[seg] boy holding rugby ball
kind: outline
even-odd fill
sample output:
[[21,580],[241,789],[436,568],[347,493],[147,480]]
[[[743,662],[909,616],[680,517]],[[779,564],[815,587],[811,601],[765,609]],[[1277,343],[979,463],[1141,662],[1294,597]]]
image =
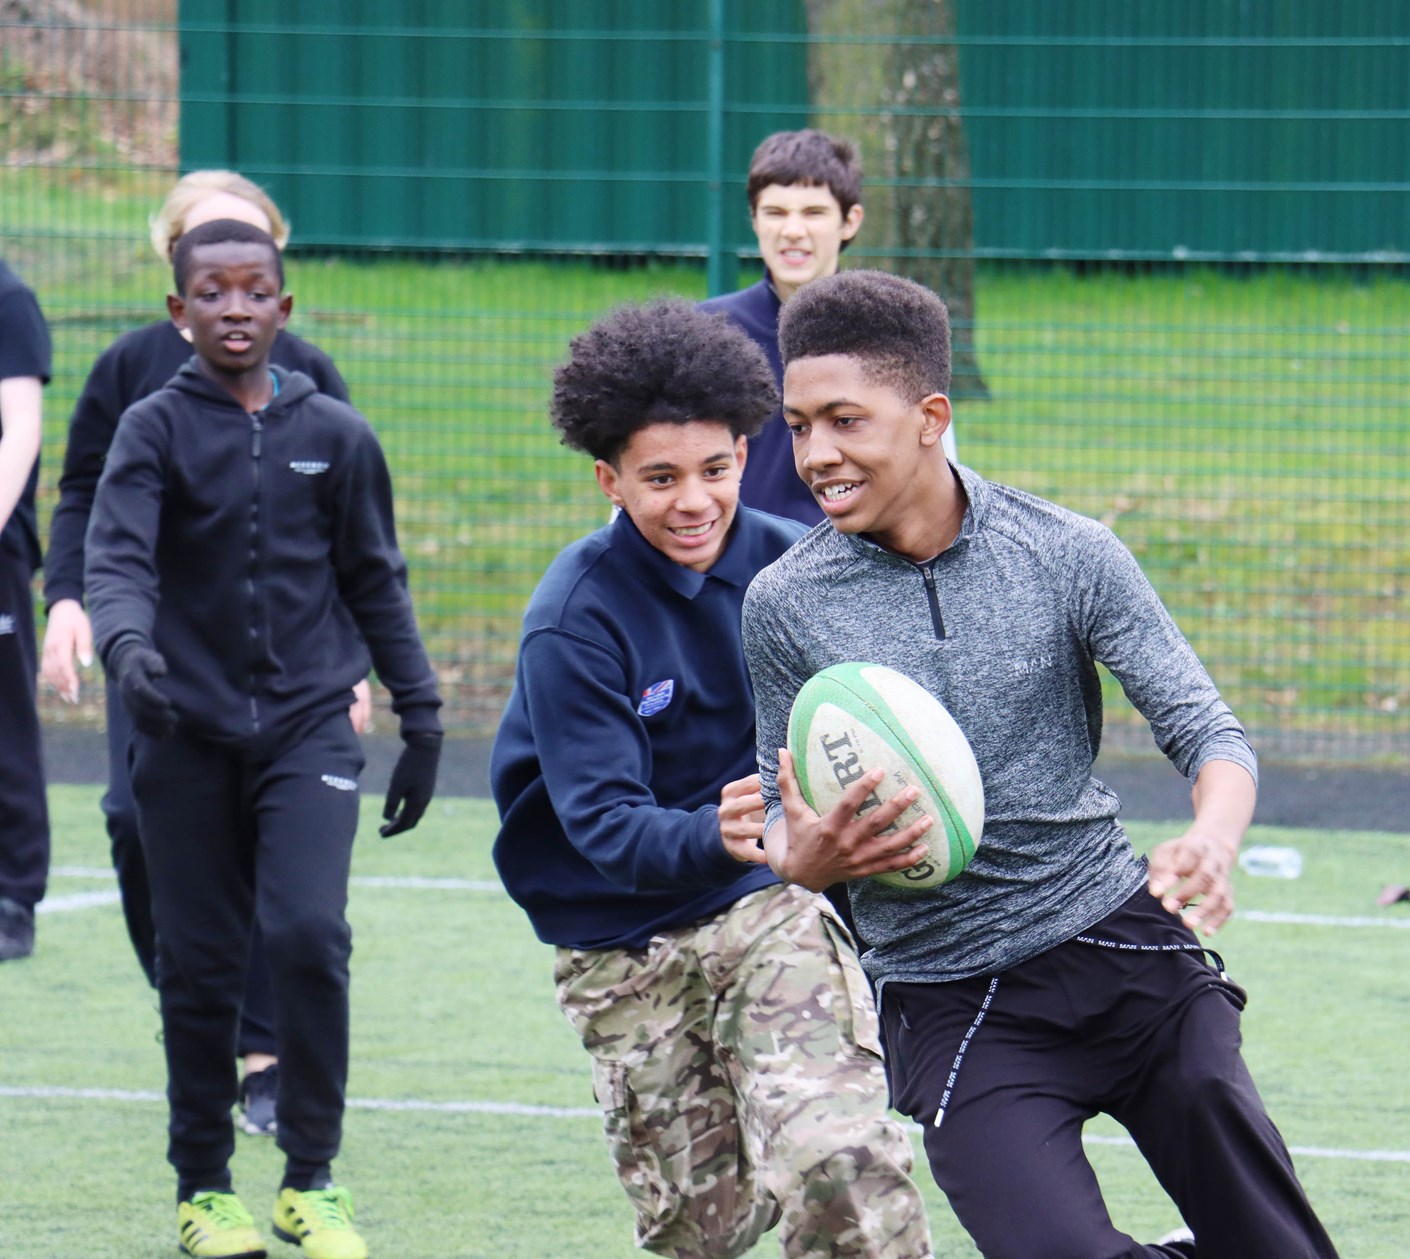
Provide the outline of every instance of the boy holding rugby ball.
[[[921,891],[853,879],[850,890],[869,975],[878,990],[893,1104],[922,1124],[933,1175],[986,1259],[1218,1256],[1222,1259],[1330,1259],[1335,1254],[1240,1056],[1239,1013],[1245,998],[1191,929],[1212,933],[1232,911],[1229,871],[1254,807],[1257,762],[1242,729],[1126,549],[1106,527],[947,461],[940,443],[950,421],[948,316],[941,300],[919,285],[879,272],[853,271],[813,282],[790,299],[780,323],[785,402],[796,466],[829,520],[758,576],[744,605],[744,644],[755,690],[768,862],[786,880],[819,889],[844,876],[856,850],[881,841],[923,857],[927,818],[883,837],[889,818],[856,812],[876,781],[865,776],[822,818],[803,803],[786,749],[787,716],[800,687],[825,666],[865,660],[904,672],[940,699],[971,742],[983,779],[987,815],[982,846],[965,870],[945,886]],[[1117,677],[1169,758],[1193,783],[1194,821],[1183,834],[1138,858],[1116,817],[1120,801],[1091,773],[1101,736],[1100,661]],[[1103,1111],[1125,1125],[1188,1226],[1150,1246],[1115,1228],[1081,1144],[1083,1123]]]

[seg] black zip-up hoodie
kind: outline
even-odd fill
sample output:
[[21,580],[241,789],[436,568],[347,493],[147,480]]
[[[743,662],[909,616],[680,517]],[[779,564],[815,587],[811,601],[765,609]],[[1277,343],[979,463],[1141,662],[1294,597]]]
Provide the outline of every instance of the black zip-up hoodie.
[[250,415],[224,388],[200,374],[190,362],[162,389],[130,407],[121,418],[96,495],[86,541],[85,583],[97,650],[106,664],[119,641],[134,639],[157,648],[169,670],[157,685],[171,697],[184,729],[227,744],[274,737],[296,722],[345,708],[371,662],[390,693],[404,733],[439,730],[437,685],[418,632],[396,537],[389,472],[372,428],[353,407],[319,393],[308,376],[274,367],[278,393],[262,411]]

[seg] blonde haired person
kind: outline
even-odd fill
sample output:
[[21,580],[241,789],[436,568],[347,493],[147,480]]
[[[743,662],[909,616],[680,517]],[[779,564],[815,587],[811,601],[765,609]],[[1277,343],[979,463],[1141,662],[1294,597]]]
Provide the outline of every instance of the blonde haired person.
[[[189,337],[164,318],[120,336],[96,361],[73,410],[44,569],[47,622],[42,658],[42,676],[69,703],[77,702],[80,684],[77,665],[92,666],[92,632],[84,605],[85,538],[98,482],[121,415],[128,407],[164,386],[194,354]],[[102,802],[129,935],[148,980],[155,985],[155,938],[147,873],[126,761],[132,723],[111,685],[107,692],[109,783]],[[179,178],[151,222],[151,241],[167,268],[179,237],[200,224],[227,219],[248,223],[269,233],[282,250],[289,237],[288,222],[262,187],[231,170],[200,170]],[[277,1071],[272,995],[267,961],[257,935],[252,952],[238,1046],[246,1071],[241,1090],[242,1125],[248,1133],[274,1132]],[[349,392],[335,365],[323,351],[287,331],[279,331],[271,351],[271,362],[310,377],[320,392],[346,402]],[[365,681],[349,696],[352,725],[360,734],[370,716],[370,697]]]
[[[150,239],[161,262],[169,267],[176,242],[185,232],[202,223],[225,217],[252,223],[268,231],[282,252],[290,238],[290,226],[277,205],[262,187],[236,172],[216,169],[192,171],[178,180],[150,222]],[[262,216],[257,223],[253,214]]]

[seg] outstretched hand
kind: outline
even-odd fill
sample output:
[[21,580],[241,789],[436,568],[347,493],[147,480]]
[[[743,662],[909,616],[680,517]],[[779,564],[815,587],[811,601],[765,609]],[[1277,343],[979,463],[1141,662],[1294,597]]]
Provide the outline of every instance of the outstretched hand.
[[885,777],[882,770],[872,770],[848,787],[835,806],[824,815],[817,814],[802,797],[790,752],[780,749],[777,781],[785,819],[770,828],[764,839],[769,864],[780,877],[819,892],[841,881],[910,868],[929,854],[922,837],[933,824],[928,814],[893,833],[884,833],[920,794],[913,785],[858,816],[858,812]]
[[1212,936],[1233,912],[1234,898],[1230,873],[1237,847],[1203,830],[1196,824],[1182,835],[1161,844],[1152,850],[1149,860],[1149,889],[1168,912],[1181,915],[1189,927]]
[[1235,762],[1215,758],[1205,764],[1196,777],[1193,789],[1194,822],[1184,834],[1157,846],[1150,855],[1148,887],[1170,913],[1180,914],[1190,928],[1211,936],[1229,917],[1234,907],[1231,871],[1237,852],[1252,818],[1256,799],[1256,784],[1249,769]]

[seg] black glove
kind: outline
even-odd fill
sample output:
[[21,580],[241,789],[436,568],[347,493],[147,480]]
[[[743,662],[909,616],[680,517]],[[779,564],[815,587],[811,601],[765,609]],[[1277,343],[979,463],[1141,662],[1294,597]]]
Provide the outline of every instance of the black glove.
[[420,731],[404,734],[405,746],[393,770],[383,811],[385,823],[379,830],[380,836],[389,837],[414,828],[422,817],[434,793],[443,735],[437,732]]
[[110,653],[107,662],[108,671],[118,687],[122,701],[137,730],[151,738],[162,739],[173,733],[177,723],[177,714],[171,700],[154,685],[154,680],[167,674],[167,666],[161,654],[136,638],[122,640]]

